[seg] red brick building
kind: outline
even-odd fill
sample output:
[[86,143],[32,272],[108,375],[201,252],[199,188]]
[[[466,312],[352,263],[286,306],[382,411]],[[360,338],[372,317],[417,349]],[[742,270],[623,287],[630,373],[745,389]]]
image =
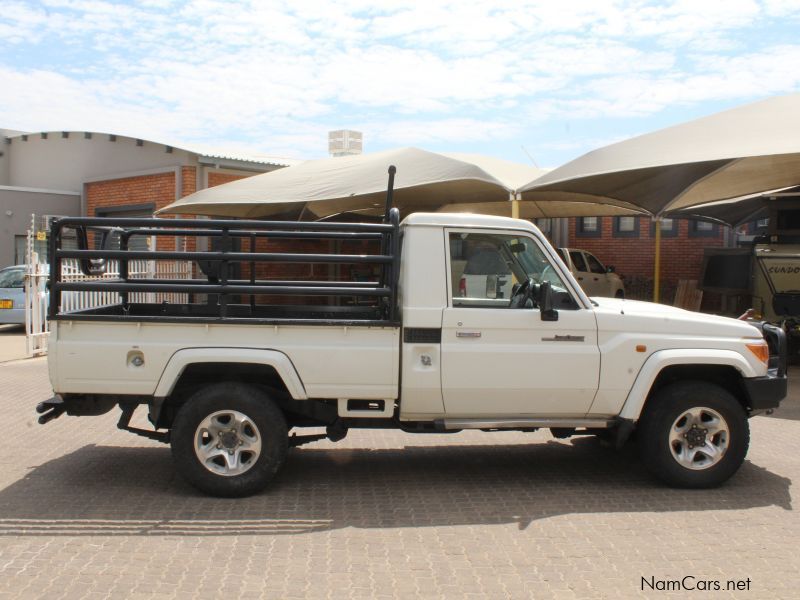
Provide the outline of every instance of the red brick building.
[[[260,156],[180,148],[157,142],[105,133],[68,131],[23,133],[4,130],[0,146],[0,202],[4,209],[3,220],[0,224],[0,267],[24,260],[24,243],[33,212],[39,216],[146,216],[174,201],[198,190],[287,166],[295,161]],[[162,242],[159,247],[166,250],[173,242]],[[41,243],[40,256],[44,254],[46,245]]]
[[[586,217],[569,219],[568,246],[588,250],[594,254],[606,265],[613,265],[617,273],[625,277],[627,297],[648,299],[652,298],[655,249],[655,225],[649,217]],[[681,219],[664,219],[661,223],[661,300],[670,303],[679,279],[700,280],[704,248],[724,246],[732,233],[727,228],[713,223]]]

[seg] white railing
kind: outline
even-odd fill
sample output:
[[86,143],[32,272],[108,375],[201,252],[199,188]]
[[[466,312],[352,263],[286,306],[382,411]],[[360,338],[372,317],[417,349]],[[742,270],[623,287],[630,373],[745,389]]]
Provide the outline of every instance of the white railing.
[[[157,261],[144,259],[128,260],[128,279],[190,279],[192,274],[190,261]],[[121,300],[118,292],[62,292],[60,312],[71,312],[119,304]],[[108,261],[105,275],[99,276],[87,276],[81,271],[78,259],[63,259],[62,264],[62,272],[61,281],[65,283],[115,279],[119,278],[119,261]],[[138,292],[129,294],[129,303],[188,303],[187,293],[156,292]]]
[[[27,238],[26,258],[25,299],[26,340],[28,356],[46,354],[49,329],[47,318],[48,299],[47,284],[49,269],[47,264],[40,262],[34,243],[37,234],[36,217],[32,214],[32,222]],[[192,279],[192,261],[160,261],[139,259],[128,261],[128,279]],[[116,305],[122,301],[118,292],[62,292],[59,312],[71,312]],[[81,271],[78,259],[63,259],[61,263],[62,273],[61,282],[77,282],[119,278],[119,261],[109,261],[104,276],[87,276]],[[138,292],[129,294],[129,303],[188,303],[188,294],[167,292]]]

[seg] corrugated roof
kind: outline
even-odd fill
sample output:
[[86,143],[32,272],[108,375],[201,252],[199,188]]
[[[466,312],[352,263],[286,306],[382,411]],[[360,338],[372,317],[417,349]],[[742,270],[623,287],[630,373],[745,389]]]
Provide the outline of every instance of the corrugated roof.
[[[119,138],[125,138],[133,140],[141,139],[145,142],[158,145],[169,146],[177,150],[181,150],[211,159],[237,161],[276,166],[290,166],[305,162],[301,160],[277,156],[245,149],[222,147],[215,147],[211,145],[195,145],[169,141],[157,141],[126,135],[92,131],[92,135],[115,135]],[[41,134],[59,134],[63,132],[81,134],[86,132],[69,130],[26,132],[0,128],[0,135],[12,138],[24,135],[34,136]]]

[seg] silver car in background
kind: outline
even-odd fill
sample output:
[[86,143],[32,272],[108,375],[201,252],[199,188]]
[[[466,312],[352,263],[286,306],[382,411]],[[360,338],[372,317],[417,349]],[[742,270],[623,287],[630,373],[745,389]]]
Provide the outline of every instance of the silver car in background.
[[17,266],[7,267],[0,270],[0,324],[25,324],[25,295],[24,284],[25,268],[23,264]]

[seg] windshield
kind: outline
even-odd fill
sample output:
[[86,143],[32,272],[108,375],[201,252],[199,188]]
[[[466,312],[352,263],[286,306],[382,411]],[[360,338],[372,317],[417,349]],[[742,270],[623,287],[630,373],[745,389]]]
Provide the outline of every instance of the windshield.
[[24,269],[18,268],[7,268],[0,271],[0,288],[21,288],[24,284]]
[[520,279],[532,278],[536,283],[549,282],[554,289],[565,290],[565,286],[547,258],[534,242],[527,238],[507,238],[502,245],[504,254],[510,256],[513,263],[517,268],[514,274]]

